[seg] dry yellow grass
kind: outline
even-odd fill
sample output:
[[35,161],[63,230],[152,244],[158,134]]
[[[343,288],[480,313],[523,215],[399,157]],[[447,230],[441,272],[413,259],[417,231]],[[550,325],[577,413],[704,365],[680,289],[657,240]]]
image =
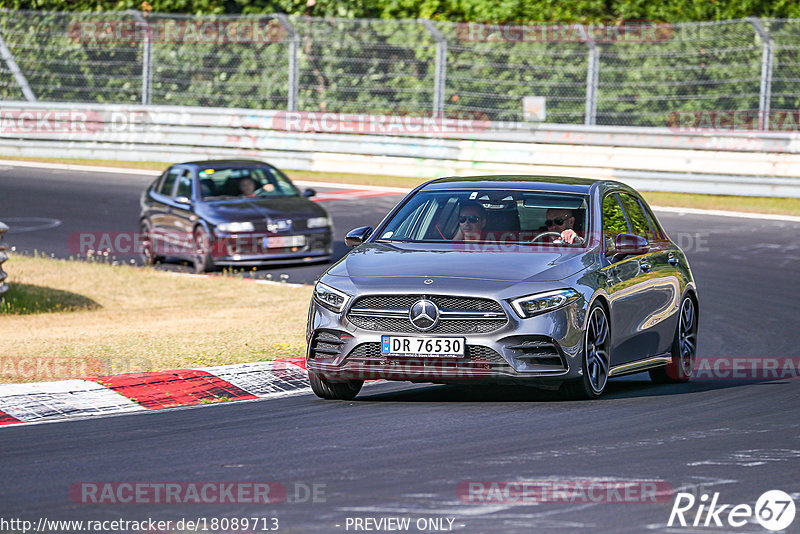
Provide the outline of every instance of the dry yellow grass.
[[[6,264],[11,286],[7,300],[13,305],[15,283],[55,290],[54,302],[67,297],[75,310],[18,314],[8,303],[0,310],[0,383],[43,380],[239,363],[303,355],[305,350],[304,329],[311,288],[260,284],[232,277],[210,278],[178,276],[150,269],[12,255]],[[46,308],[47,303],[38,302],[37,309]],[[48,294],[48,289],[38,289],[39,295]]]

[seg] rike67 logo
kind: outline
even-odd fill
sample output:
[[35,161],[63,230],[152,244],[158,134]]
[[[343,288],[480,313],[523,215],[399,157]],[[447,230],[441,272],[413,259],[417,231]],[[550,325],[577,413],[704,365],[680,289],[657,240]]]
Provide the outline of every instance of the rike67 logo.
[[681,492],[677,494],[672,508],[667,526],[696,527],[713,527],[740,528],[747,524],[756,522],[766,529],[772,531],[781,531],[786,529],[794,522],[796,511],[796,506],[791,496],[782,490],[771,490],[764,493],[759,497],[754,506],[747,504],[740,504],[736,505],[719,503],[719,493],[715,492],[710,498],[708,494],[702,494],[698,499],[694,494]]

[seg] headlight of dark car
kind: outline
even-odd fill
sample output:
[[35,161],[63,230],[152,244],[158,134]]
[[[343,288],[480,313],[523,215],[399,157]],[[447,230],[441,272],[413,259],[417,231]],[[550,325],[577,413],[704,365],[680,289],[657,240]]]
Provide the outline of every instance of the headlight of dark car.
[[570,289],[557,290],[534,294],[518,298],[510,301],[510,303],[518,315],[522,318],[529,318],[547,312],[555,310],[579,299],[581,296],[577,291]]
[[254,231],[254,226],[252,222],[229,222],[217,225],[217,229],[220,231],[230,233],[246,232],[250,232]]
[[326,216],[310,218],[307,221],[307,228],[311,229],[312,228],[317,228],[331,226],[331,222],[330,218]]
[[317,283],[314,289],[314,298],[319,304],[332,311],[340,313],[344,310],[351,297],[347,294],[322,283]]

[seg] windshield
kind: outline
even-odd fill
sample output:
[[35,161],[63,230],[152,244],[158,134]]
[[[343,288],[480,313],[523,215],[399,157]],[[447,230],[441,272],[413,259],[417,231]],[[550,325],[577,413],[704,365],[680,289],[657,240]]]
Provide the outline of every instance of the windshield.
[[378,237],[378,241],[405,242],[492,242],[516,245],[522,245],[581,246],[586,241],[587,199],[584,195],[549,192],[536,192],[480,189],[469,190],[421,192],[411,198],[389,222]]
[[212,200],[216,198],[242,198],[299,196],[299,192],[285,176],[275,169],[268,167],[246,167],[224,168],[209,167],[200,170],[198,174],[201,198],[205,200]]

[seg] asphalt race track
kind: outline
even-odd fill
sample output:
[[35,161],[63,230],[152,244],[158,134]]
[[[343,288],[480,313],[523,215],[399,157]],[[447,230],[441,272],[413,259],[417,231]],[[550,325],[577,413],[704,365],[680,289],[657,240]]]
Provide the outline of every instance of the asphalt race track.
[[[782,489],[800,503],[800,382],[794,378],[768,381],[706,377],[684,385],[654,386],[644,374],[611,381],[606,396],[595,402],[563,402],[546,392],[523,389],[471,390],[465,387],[398,384],[369,384],[354,402],[327,402],[308,395],[33,425],[13,425],[0,431],[0,518],[88,520],[277,517],[281,532],[354,532],[353,518],[438,518],[458,532],[767,532],[753,519],[742,527],[666,527],[675,498],[670,495],[659,502],[476,502],[457,491],[470,481],[581,480],[654,480],[676,491],[719,496],[719,503],[752,505],[767,490]],[[661,213],[658,218],[689,256],[700,293],[699,357],[800,358],[800,323],[798,319],[800,247],[800,223]],[[84,231],[135,231],[139,194],[150,177],[28,169],[0,168],[0,220],[29,221],[27,230],[9,233],[7,242],[24,251],[38,250],[69,257],[68,235]],[[273,505],[231,504],[86,504],[73,502],[68,491],[74,483],[97,482],[280,482],[287,490],[287,500]],[[376,223],[400,197],[388,196],[326,203],[333,217],[339,242],[351,227]],[[261,269],[256,275],[288,273],[292,282],[312,282],[327,265]],[[785,531],[800,532],[800,517]],[[60,225],[46,229],[48,219],[59,219]],[[685,515],[690,522],[695,518],[696,507]],[[317,499],[310,497],[309,488],[317,488]]]

